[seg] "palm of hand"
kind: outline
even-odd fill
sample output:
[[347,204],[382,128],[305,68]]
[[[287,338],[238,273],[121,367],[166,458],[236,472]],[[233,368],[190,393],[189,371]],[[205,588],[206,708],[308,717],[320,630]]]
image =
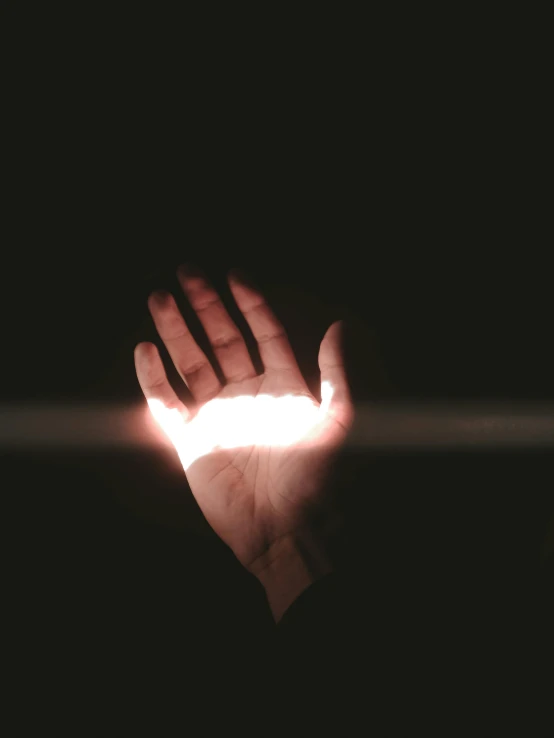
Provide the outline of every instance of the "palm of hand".
[[[220,417],[224,429],[242,424],[239,432],[245,445],[214,449],[192,461],[187,470],[187,476],[192,490],[208,521],[231,547],[246,566],[263,552],[269,542],[291,531],[301,522],[304,511],[317,502],[324,475],[346,431],[333,416],[321,413],[318,401],[299,387],[292,387],[288,376],[262,376],[225,387],[212,404],[226,402],[227,408],[213,408],[212,418]],[[256,411],[254,407],[244,407],[243,398],[253,399],[253,406],[259,399],[263,406]],[[205,439],[210,443],[217,443],[219,439],[215,438]],[[263,442],[255,442],[262,436]]]
[[[193,493],[207,520],[245,566],[249,567],[275,540],[299,526],[310,507],[318,502],[324,487],[325,475],[345,437],[352,418],[352,409],[340,353],[338,324],[333,324],[325,336],[319,356],[323,378],[334,397],[323,407],[309,391],[295,361],[282,328],[257,291],[237,277],[229,280],[234,297],[258,340],[265,373],[256,376],[244,343],[240,345],[235,332],[239,333],[212,289],[200,275],[180,272],[181,284],[202,322],[224,373],[236,376],[222,388],[206,358],[203,359],[170,295],[152,295],[149,305],[158,330],[183,378],[199,402],[194,416],[180,403],[168,383],[157,349],[151,344],[139,344],[136,353],[137,375],[153,412],[177,449]],[[164,424],[164,414],[176,412],[180,414],[178,426]],[[222,330],[227,332],[228,340],[221,340]]]

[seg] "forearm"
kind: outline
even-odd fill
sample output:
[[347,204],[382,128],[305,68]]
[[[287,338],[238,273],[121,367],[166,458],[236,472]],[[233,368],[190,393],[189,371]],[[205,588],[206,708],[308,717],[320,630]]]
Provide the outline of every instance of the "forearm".
[[264,587],[268,602],[276,622],[280,620],[292,603],[312,584],[333,570],[333,566],[321,540],[308,530],[304,530],[279,538],[263,557],[259,559],[252,571]]

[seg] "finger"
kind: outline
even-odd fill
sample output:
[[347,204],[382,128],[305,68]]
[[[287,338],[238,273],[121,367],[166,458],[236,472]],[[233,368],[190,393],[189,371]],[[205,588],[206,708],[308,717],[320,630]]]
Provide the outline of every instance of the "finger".
[[146,400],[157,400],[169,409],[175,408],[188,417],[188,411],[186,407],[179,399],[169,382],[158,349],[153,343],[145,342],[137,344],[134,353],[135,366],[138,380]]
[[151,414],[162,430],[177,450],[182,460],[184,452],[183,443],[183,433],[190,415],[189,411],[179,399],[168,381],[162,361],[157,348],[154,344],[144,342],[136,346],[134,354],[136,371],[139,383],[147,400]]
[[236,303],[244,316],[257,342],[261,358],[265,371],[292,371],[304,382],[293,352],[283,327],[272,311],[262,295],[240,271],[234,269],[229,275],[229,284]]
[[197,344],[189,330],[178,308],[172,295],[162,290],[151,294],[148,300],[148,306],[158,332],[168,351],[176,368],[194,397],[200,404],[214,397],[221,390],[221,385],[213,368],[206,356]]
[[345,429],[349,428],[353,420],[353,406],[345,369],[343,348],[344,336],[344,325],[342,321],[337,321],[330,326],[321,342],[318,360],[321,373],[322,403],[329,414],[333,415],[336,419]]
[[239,330],[229,315],[216,291],[196,268],[183,265],[178,268],[177,275],[182,288],[198,317],[209,339],[224,376],[228,382],[236,382],[256,376],[256,372],[243,337]]

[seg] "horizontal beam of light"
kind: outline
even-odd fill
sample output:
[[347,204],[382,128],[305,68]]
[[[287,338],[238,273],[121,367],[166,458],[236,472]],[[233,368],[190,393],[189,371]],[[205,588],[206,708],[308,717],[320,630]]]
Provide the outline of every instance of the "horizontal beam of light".
[[[448,449],[481,450],[503,448],[554,447],[554,405],[543,403],[504,403],[414,404],[374,402],[357,406],[354,425],[348,437],[348,445],[355,449],[398,450],[408,449],[431,450]],[[87,405],[57,404],[46,405],[12,404],[0,406],[0,449],[125,449],[170,446],[170,442],[155,422],[146,404],[137,405],[91,404]]]

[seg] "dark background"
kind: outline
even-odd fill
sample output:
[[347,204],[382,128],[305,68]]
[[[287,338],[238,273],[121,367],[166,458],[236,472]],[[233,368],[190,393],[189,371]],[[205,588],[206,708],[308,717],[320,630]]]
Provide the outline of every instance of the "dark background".
[[[241,265],[258,280],[287,329],[310,384],[317,387],[317,350],[327,326],[338,317],[349,320],[348,363],[355,401],[385,396],[425,399],[553,399],[551,336],[552,290],[547,256],[552,241],[541,130],[545,123],[541,89],[514,49],[488,53],[488,46],[452,46],[450,37],[436,47],[376,46],[373,37],[351,43],[345,56],[329,41],[312,55],[297,38],[298,62],[279,43],[269,49],[261,38],[248,53],[240,44],[218,57],[181,39],[154,42],[118,22],[102,24],[103,35],[87,34],[76,18],[61,42],[44,42],[40,19],[28,20],[7,68],[3,145],[2,268],[2,400],[142,402],[133,367],[133,345],[155,335],[145,306],[149,290],[162,287],[178,292],[174,269],[184,260],[201,265],[224,291],[226,270]],[[271,626],[262,592],[206,526],[176,465],[163,452],[2,453],[8,647],[15,655],[11,680],[20,698],[64,715],[70,702],[81,717],[127,700],[141,716],[156,685],[169,703],[236,681],[236,667],[249,645],[262,643]],[[403,694],[412,694],[425,641],[425,662],[439,684],[444,668],[461,688],[485,672],[496,685],[504,665],[522,659],[541,685],[539,661],[529,660],[528,647],[545,654],[540,621],[545,538],[553,510],[551,453],[543,452],[370,457],[344,454],[336,486],[348,524],[336,544],[338,561],[369,605],[363,642],[410,664]]]

